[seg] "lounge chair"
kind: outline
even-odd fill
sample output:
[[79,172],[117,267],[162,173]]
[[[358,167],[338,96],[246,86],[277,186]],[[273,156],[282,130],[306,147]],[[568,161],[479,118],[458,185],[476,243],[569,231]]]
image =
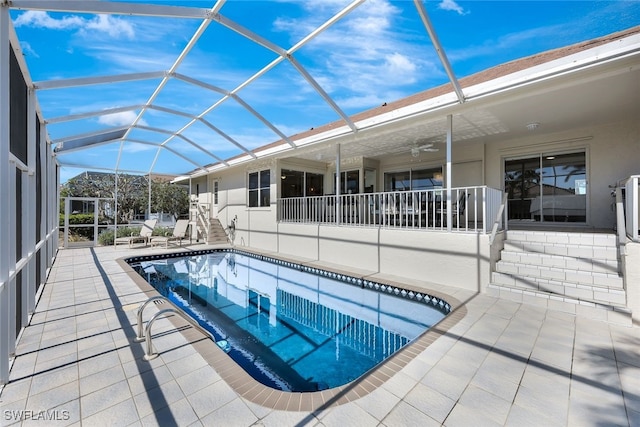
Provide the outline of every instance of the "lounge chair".
[[162,236],[156,236],[151,239],[151,247],[164,244],[167,249],[169,242],[178,240],[180,247],[182,240],[186,238],[189,225],[189,221],[185,219],[182,220],[177,220],[175,225],[173,231],[172,235]]
[[157,223],[157,219],[151,219],[145,221],[141,227],[139,235],[134,235],[123,237],[119,237],[115,239],[115,244],[128,243],[130,249],[134,243],[138,242],[142,242],[146,245],[148,244],[154,229]]

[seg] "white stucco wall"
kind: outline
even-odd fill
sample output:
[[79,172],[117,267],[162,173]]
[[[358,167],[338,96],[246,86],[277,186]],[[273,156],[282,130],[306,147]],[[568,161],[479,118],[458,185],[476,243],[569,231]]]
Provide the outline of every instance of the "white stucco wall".
[[[234,244],[309,259],[344,265],[357,269],[413,278],[482,292],[490,280],[491,259],[499,258],[499,253],[490,254],[489,235],[447,233],[309,224],[286,224],[277,222],[277,204],[279,175],[282,168],[300,166],[318,171],[322,169],[318,162],[307,162],[264,160],[253,164],[240,166],[217,173],[213,176],[219,183],[218,217],[225,227],[236,217],[236,236]],[[503,188],[503,162],[505,158],[532,155],[540,153],[585,150],[587,154],[589,211],[588,215],[589,225],[596,228],[613,228],[614,212],[610,209],[611,199],[609,186],[627,176],[640,173],[640,163],[637,155],[640,151],[640,123],[629,121],[557,133],[536,133],[520,140],[495,141],[487,136],[487,141],[453,145],[453,170],[471,165],[474,169],[466,175],[477,175],[478,185],[484,184],[496,188]],[[383,188],[384,172],[405,169],[444,166],[444,150],[434,153],[423,153],[417,158],[404,154],[380,160],[377,173],[378,187]],[[247,208],[247,175],[250,171],[271,169],[271,207]],[[632,280],[637,280],[638,273],[631,268]],[[327,167],[326,181],[332,176],[331,168]],[[639,297],[631,291],[629,299]],[[330,188],[326,182],[325,193]]]
[[289,224],[281,224],[279,228],[279,252],[286,255],[291,255],[349,267],[359,271],[379,273],[423,281],[426,289],[430,282],[459,287],[474,291],[484,290],[489,283],[490,273],[490,257],[488,236],[474,234],[419,231],[321,225]]
[[486,141],[486,185],[496,188],[503,188],[503,159],[508,158],[552,152],[566,152],[586,150],[588,181],[588,225],[595,228],[612,229],[615,223],[615,214],[611,207],[612,199],[609,186],[624,178],[640,173],[640,125],[640,121],[625,121],[616,123],[579,129],[558,133],[537,133],[522,139],[497,142]]
[[640,325],[640,243],[632,242],[626,244],[625,251],[625,255],[623,258],[623,264],[624,268],[623,273],[627,296],[627,306],[632,312],[633,321],[635,325]]

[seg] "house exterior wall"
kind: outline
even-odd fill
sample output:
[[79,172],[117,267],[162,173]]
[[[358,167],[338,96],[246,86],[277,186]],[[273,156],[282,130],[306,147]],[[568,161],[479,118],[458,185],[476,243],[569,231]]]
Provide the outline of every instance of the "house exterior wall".
[[627,306],[632,312],[632,316],[633,322],[636,326],[640,326],[640,243],[634,242],[630,242],[626,244],[625,250],[625,254],[623,257],[623,275],[625,283],[627,295]]
[[525,139],[486,143],[486,185],[496,188],[503,188],[504,158],[533,155],[543,152],[557,152],[586,150],[588,187],[587,194],[587,226],[600,229],[613,229],[615,222],[615,212],[611,209],[612,199],[610,186],[622,179],[640,172],[639,156],[640,148],[640,122],[624,121],[620,122],[557,133],[536,135]]
[[[354,227],[319,224],[301,224],[279,223],[276,203],[280,193],[279,186],[280,170],[289,169],[326,173],[324,193],[331,193],[334,168],[331,164],[292,159],[286,159],[230,169],[215,175],[219,182],[219,219],[225,226],[237,217],[234,244],[295,257],[346,266],[359,271],[392,275],[445,284],[482,292],[490,281],[491,264],[499,258],[499,250],[490,246],[488,235],[400,230],[371,227]],[[453,186],[474,185],[486,185],[496,188],[503,188],[503,163],[505,158],[534,155],[544,152],[558,152],[585,151],[588,171],[588,227],[612,229],[615,218],[609,186],[623,178],[639,172],[636,153],[640,152],[640,124],[629,121],[621,122],[562,132],[535,135],[516,140],[453,144]],[[379,190],[384,189],[384,172],[445,166],[444,150],[434,153],[422,153],[416,158],[406,154],[386,157],[377,163],[377,185]],[[271,169],[271,207],[247,208],[247,175],[250,171]],[[342,163],[342,170],[348,164],[358,168],[365,164],[363,159]],[[640,255],[633,251],[628,254],[628,264],[640,259]],[[636,277],[633,268],[626,267],[632,278]],[[632,290],[630,298],[637,298]]]
[[346,227],[324,225],[280,224],[278,237],[279,241],[279,253],[348,267],[361,274],[380,273],[386,275],[408,278],[425,282],[440,283],[475,291],[482,291],[489,282],[490,272],[490,248],[487,235],[452,233],[436,233],[420,231]]

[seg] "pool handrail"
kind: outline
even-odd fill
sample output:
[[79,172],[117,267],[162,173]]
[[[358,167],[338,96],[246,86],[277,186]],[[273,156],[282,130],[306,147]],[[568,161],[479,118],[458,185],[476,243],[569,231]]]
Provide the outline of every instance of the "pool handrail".
[[[144,359],[149,361],[157,357],[159,355],[153,352],[151,329],[152,326],[155,321],[162,316],[173,313],[180,315],[185,320],[190,323],[193,327],[209,337],[216,343],[216,339],[213,334],[204,328],[178,307],[173,304],[169,299],[163,296],[155,296],[150,298],[138,308],[137,316],[138,320],[136,342],[145,341],[145,354]],[[147,304],[159,300],[168,302],[172,307],[161,310],[153,315],[147,324],[144,330],[144,335],[142,335],[142,313]]]

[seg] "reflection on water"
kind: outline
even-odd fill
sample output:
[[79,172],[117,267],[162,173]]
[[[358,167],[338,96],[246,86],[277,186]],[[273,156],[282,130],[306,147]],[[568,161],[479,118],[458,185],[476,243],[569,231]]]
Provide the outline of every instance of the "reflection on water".
[[448,310],[434,300],[433,305],[357,286],[355,279],[340,281],[323,274],[314,274],[237,253],[215,252],[200,255],[140,262],[131,265],[152,285],[193,317],[219,340],[225,340],[224,350],[253,377],[268,386],[291,391],[312,391],[339,386],[354,380],[401,348],[444,317]]

